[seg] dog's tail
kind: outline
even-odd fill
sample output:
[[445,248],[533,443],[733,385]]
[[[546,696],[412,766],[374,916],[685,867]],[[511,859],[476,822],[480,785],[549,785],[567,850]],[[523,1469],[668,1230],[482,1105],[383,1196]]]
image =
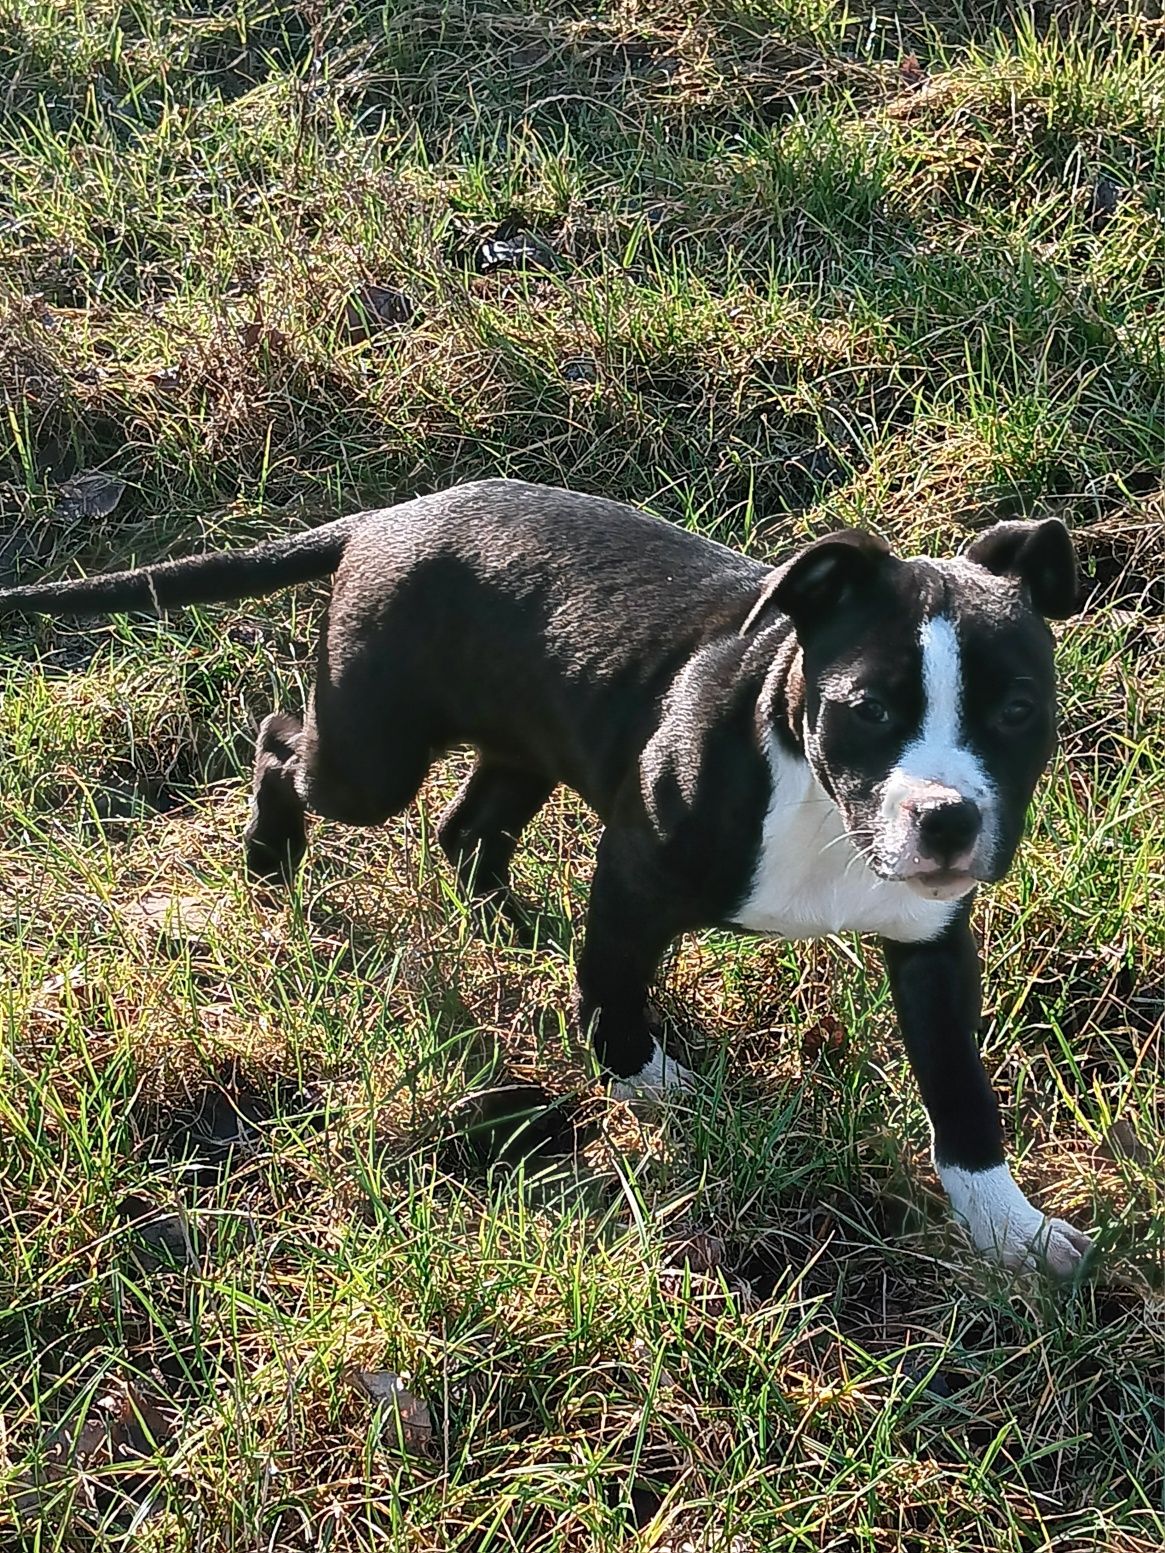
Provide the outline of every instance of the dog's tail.
[[0,589],[0,613],[83,614],[105,614],[231,601],[272,593],[288,586],[329,576],[336,570],[359,514],[337,520],[300,534],[261,543],[249,549],[206,553],[126,571],[85,578]]

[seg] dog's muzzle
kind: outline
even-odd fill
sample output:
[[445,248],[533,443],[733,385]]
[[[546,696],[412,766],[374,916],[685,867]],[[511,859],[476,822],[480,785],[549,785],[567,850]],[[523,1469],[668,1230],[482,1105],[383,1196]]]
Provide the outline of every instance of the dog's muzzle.
[[909,800],[902,806],[911,819],[917,861],[917,873],[949,871],[969,872],[982,830],[982,812],[977,804],[960,794],[948,791],[913,802]]
[[884,849],[890,876],[910,884],[919,894],[931,899],[955,899],[969,892],[986,874],[984,851],[984,814],[979,804],[956,789],[924,781],[902,796],[889,826],[891,844]]

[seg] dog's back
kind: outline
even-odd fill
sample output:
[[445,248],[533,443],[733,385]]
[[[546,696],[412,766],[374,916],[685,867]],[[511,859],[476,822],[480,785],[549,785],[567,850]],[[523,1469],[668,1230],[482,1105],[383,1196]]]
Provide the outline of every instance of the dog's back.
[[[740,628],[769,572],[767,567],[622,504],[540,485],[497,479],[473,483],[368,515],[353,533],[335,577],[329,613],[329,668],[341,672],[357,655],[365,659],[370,704],[383,704],[382,685],[411,686],[411,705],[435,748],[465,741],[565,779],[602,813],[625,749],[640,747],[664,693],[680,667],[708,640]],[[317,688],[317,709],[326,716],[327,686]]]

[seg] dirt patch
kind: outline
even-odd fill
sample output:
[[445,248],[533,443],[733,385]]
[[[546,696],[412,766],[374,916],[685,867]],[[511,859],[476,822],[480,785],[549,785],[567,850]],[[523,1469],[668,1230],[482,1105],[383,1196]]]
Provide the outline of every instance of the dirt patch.
[[325,1125],[327,1110],[319,1094],[296,1079],[279,1073],[263,1074],[245,1071],[236,1058],[227,1058],[200,1082],[190,1083],[181,1098],[143,1103],[135,1110],[134,1121],[140,1152],[151,1159],[164,1158],[181,1166],[185,1176],[196,1184],[212,1184],[258,1148],[266,1131],[274,1126],[319,1129]]
[[1076,532],[1075,537],[1081,564],[1081,608],[1087,612],[1116,608],[1157,617],[1165,613],[1165,517],[1147,515],[1134,519],[1110,519]]
[[571,1157],[589,1142],[594,1132],[575,1103],[564,1097],[556,1097],[537,1083],[509,1080],[464,1096],[451,1107],[448,1116],[449,1132],[440,1149],[442,1167],[460,1173],[501,1165],[513,1168],[521,1162],[533,1166]]
[[1144,975],[1135,960],[1103,948],[1084,950],[1045,969],[1033,983],[1019,1013],[1026,1020],[1046,1024],[1054,1020],[1065,1037],[1073,1041],[1090,1032],[1117,1035],[1150,1036],[1160,1033],[1165,1019],[1165,987]]
[[[1056,1029],[1068,1048],[1086,1086],[1098,1085],[1118,1091],[1129,1084],[1131,1072],[1160,1067],[1165,1032],[1165,989],[1158,970],[1150,970],[1119,952],[1100,947],[1065,956],[1046,966],[1032,983],[1014,1017],[1016,1024],[1030,1028],[1033,1042],[1044,1039],[1053,1062],[1060,1062]],[[1041,1134],[1047,1127],[1041,1105],[1030,1103],[1026,1108],[1028,1126]]]

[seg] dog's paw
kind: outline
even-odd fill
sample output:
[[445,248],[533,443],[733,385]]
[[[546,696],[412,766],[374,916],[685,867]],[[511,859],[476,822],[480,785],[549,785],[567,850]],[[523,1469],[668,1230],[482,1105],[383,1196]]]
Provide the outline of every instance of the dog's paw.
[[260,725],[256,741],[257,756],[261,759],[265,754],[279,764],[284,764],[297,753],[303,732],[302,722],[298,717],[284,712],[274,711],[265,716]]
[[282,768],[268,767],[257,773],[248,822],[243,833],[245,867],[250,878],[256,882],[291,886],[307,850],[307,831],[303,806],[289,800],[286,773]]
[[1092,1248],[1091,1239],[1064,1220],[1044,1217],[1026,1252],[1024,1260],[1016,1265],[1032,1268],[1043,1267],[1058,1278],[1071,1279],[1079,1273]]
[[1079,1272],[1092,1246],[1088,1237],[1064,1221],[1043,1215],[1022,1193],[1005,1164],[981,1171],[969,1171],[956,1167],[939,1167],[939,1172],[957,1218],[966,1226],[975,1248],[1015,1271],[1043,1269],[1060,1278],[1070,1279]]
[[619,1100],[657,1105],[663,1103],[667,1097],[692,1091],[697,1085],[696,1075],[665,1054],[657,1043],[653,1043],[652,1055],[639,1073],[612,1081],[610,1088],[612,1095]]
[[294,884],[296,875],[306,851],[306,837],[285,834],[269,841],[249,824],[244,833],[244,864],[248,877],[257,884],[289,887]]
[[254,836],[244,836],[244,866],[248,878],[257,884],[290,887],[294,882],[302,852],[298,854],[287,845],[271,845]]

